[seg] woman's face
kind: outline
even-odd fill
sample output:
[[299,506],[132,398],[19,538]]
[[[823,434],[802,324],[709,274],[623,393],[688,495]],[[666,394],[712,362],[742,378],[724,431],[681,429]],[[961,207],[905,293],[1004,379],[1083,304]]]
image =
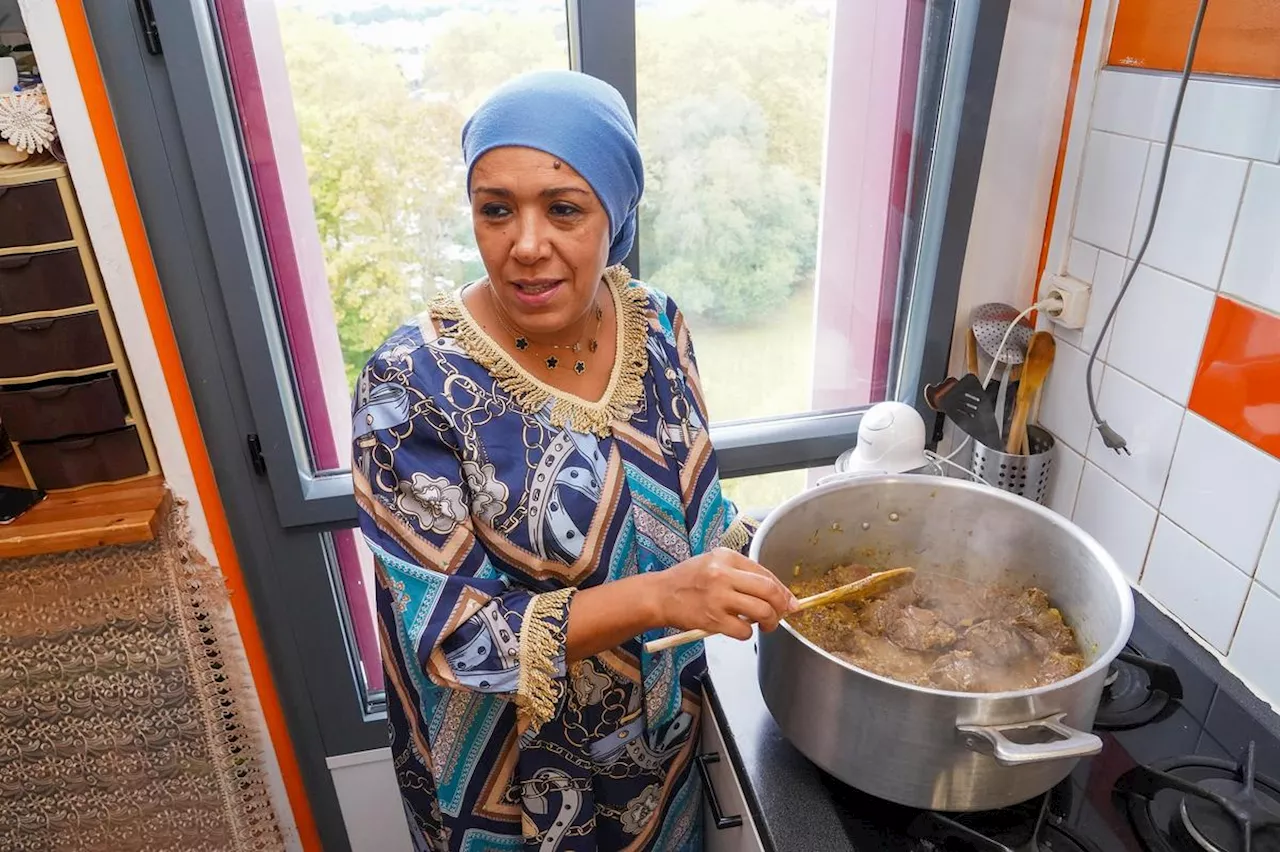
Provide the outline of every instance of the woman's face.
[[546,153],[523,147],[503,147],[487,152],[476,163],[471,174],[471,200],[474,231],[482,259],[500,306],[521,330],[552,337],[579,324],[594,302],[607,260],[610,240],[608,215],[585,179],[567,164]]

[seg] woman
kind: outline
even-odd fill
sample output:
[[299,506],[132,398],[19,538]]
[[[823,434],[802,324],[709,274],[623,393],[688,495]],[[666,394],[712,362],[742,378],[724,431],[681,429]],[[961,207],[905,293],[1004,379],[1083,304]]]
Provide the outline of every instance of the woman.
[[620,263],[632,246],[644,176],[633,124],[620,94],[599,80],[568,71],[530,74],[499,88],[466,124],[462,138],[475,235],[488,277],[434,301],[428,313],[395,333],[371,359],[357,385],[353,466],[362,528],[377,561],[377,594],[394,762],[412,834],[418,849],[693,850],[701,846],[700,782],[690,768],[701,712],[698,678],[706,667],[700,642],[650,656],[640,644],[669,630],[699,628],[747,639],[752,621],[771,631],[795,600],[777,578],[742,555],[752,529],[723,498],[687,326],[671,300],[631,279]]

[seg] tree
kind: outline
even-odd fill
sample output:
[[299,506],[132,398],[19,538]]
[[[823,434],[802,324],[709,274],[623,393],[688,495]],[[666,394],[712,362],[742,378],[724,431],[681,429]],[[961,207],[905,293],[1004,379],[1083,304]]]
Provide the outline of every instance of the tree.
[[442,134],[453,114],[448,106],[413,99],[393,58],[352,38],[340,27],[297,10],[280,9],[285,55],[343,357],[350,381],[374,351],[398,324],[422,309],[435,290],[436,279],[450,277],[453,264],[446,255],[454,240],[450,226],[460,200],[454,163],[444,153],[451,148]]
[[658,113],[644,136],[650,165],[648,184],[641,210],[641,249],[650,283],[674,296],[684,311],[725,325],[756,321],[786,301],[799,281],[812,273],[816,246],[816,187],[787,168],[767,161],[767,126],[761,107],[740,93],[725,87],[708,95],[683,98]]

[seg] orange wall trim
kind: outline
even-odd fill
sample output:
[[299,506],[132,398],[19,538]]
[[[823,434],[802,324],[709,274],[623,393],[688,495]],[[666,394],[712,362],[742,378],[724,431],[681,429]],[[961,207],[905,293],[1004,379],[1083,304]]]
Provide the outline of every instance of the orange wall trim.
[[81,0],[56,0],[134,273],[206,518],[220,569],[226,578],[232,605],[303,849],[321,852],[322,848],[272,675],[262,637],[257,625],[189,388],[131,180]]
[[1085,42],[1092,4],[1092,0],[1084,0],[1081,13],[1064,111],[1060,140],[1051,187],[1040,255],[1033,287],[1033,302],[1039,298],[1040,283],[1046,267],[1066,155]]
[[1280,459],[1280,316],[1219,296],[1215,303],[1188,406],[1191,410],[1272,455]]

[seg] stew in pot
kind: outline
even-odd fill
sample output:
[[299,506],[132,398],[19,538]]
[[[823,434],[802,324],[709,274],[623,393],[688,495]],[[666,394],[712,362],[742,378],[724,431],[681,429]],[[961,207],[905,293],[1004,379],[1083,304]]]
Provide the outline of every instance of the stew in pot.
[[[790,625],[811,642],[857,667],[906,683],[961,692],[994,692],[1024,689],[1056,682],[1083,670],[1085,662],[1075,635],[1043,590],[1033,587],[972,583],[939,575],[918,574],[912,583],[866,600],[817,607],[787,618]],[[872,569],[858,565],[834,567],[819,578],[790,583],[791,591],[801,599],[871,575]]]

